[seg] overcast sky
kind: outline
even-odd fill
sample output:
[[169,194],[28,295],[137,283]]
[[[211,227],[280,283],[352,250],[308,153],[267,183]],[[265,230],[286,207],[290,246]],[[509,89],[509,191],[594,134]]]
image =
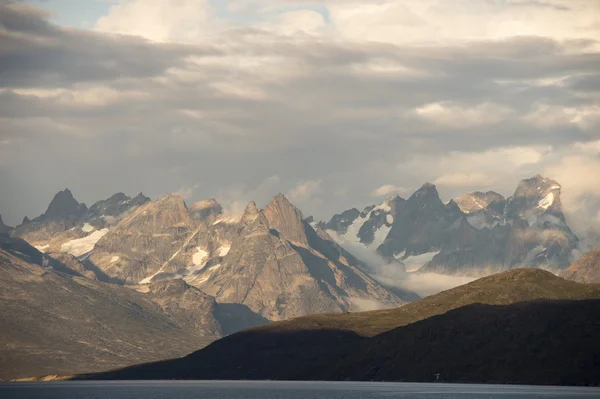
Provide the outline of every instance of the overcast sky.
[[427,181],[436,183],[444,201],[467,191],[492,189],[509,196],[519,180],[540,173],[563,184],[563,202],[578,230],[600,225],[600,6],[599,0],[211,0],[29,0],[0,5],[0,214],[12,225],[43,212],[54,194],[67,187],[87,205],[121,191],[133,196],[141,191],[154,198],[177,191],[188,201],[214,197],[234,212],[253,199],[261,205],[281,190],[306,213],[324,219],[349,207],[373,204],[396,192],[406,196]]

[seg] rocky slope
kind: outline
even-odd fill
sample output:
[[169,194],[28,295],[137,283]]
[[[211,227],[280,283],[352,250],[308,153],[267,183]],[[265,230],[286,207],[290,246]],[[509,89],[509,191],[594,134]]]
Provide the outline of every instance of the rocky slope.
[[38,251],[22,240],[5,236],[0,239],[0,321],[2,327],[0,335],[0,378],[6,379],[54,373],[71,373],[83,370],[96,371],[140,362],[158,360],[184,355],[228,333],[268,322],[243,306],[236,308],[218,305],[213,298],[179,280],[151,284],[145,294],[122,286],[103,283],[94,279],[95,274],[70,255],[62,254],[55,259]]
[[481,279],[467,285],[394,309],[369,312],[309,316],[253,328],[222,339],[199,351],[180,359],[133,367],[117,371],[76,377],[86,379],[240,379],[345,380],[434,381],[436,372],[441,374],[441,380],[449,382],[487,382],[549,384],[598,384],[596,360],[600,350],[595,337],[600,332],[594,316],[600,309],[600,285],[584,285],[564,280],[544,271],[526,269],[511,271]]
[[591,251],[583,255],[568,268],[561,272],[561,277],[578,282],[585,283],[600,283],[600,246],[595,248]]
[[207,264],[218,262],[229,250],[232,238],[237,232],[236,226],[221,219],[221,206],[213,201],[201,201],[188,208],[182,198],[176,195],[168,195],[158,200],[149,202],[127,215],[119,223],[97,242],[88,260],[102,271],[109,280],[127,284],[145,284],[163,279],[184,278],[193,285],[198,273],[207,267]]
[[560,184],[539,175],[520,182],[513,196],[507,199],[494,192],[476,192],[463,195],[445,204],[440,199],[435,186],[427,183],[406,200],[396,196],[385,201],[381,205],[368,207],[362,212],[352,209],[335,216],[328,222],[319,222],[319,227],[328,230],[341,244],[362,245],[376,252],[389,262],[398,261],[406,265],[408,270],[456,275],[487,275],[498,271],[521,267],[536,267],[558,271],[568,266],[573,260],[573,250],[577,248],[578,240],[568,226],[561,209],[560,194]]

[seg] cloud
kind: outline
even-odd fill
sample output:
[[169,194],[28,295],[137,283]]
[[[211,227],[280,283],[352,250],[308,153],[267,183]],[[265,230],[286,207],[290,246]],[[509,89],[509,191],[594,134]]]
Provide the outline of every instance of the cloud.
[[277,191],[296,195],[303,213],[323,220],[348,208],[370,206],[377,191],[406,195],[426,181],[438,181],[444,200],[474,189],[493,189],[509,196],[519,180],[559,164],[566,155],[583,155],[572,145],[598,141],[598,43],[596,2],[576,1],[497,2],[397,1],[360,2],[352,0],[300,1],[235,0],[230,2],[178,0],[179,8],[169,1],[117,1],[91,31],[56,26],[45,12],[20,5],[0,5],[0,140],[11,144],[0,146],[0,211],[9,224],[41,213],[56,191],[68,186],[88,204],[120,191],[161,195],[198,184],[192,199],[217,198],[231,209],[244,207],[250,199],[264,205]]
[[199,184],[195,184],[191,186],[184,186],[182,187],[178,190],[172,193],[173,194],[181,196],[184,200],[188,201],[194,198],[194,193],[200,186]]
[[212,8],[209,1],[201,0],[178,0],[174,2],[169,2],[161,0],[126,0],[111,6],[107,15],[100,18],[96,24],[96,30],[102,32],[141,36],[148,39],[159,42],[168,42],[172,41],[183,42],[192,42],[204,37],[212,20]]
[[598,142],[593,141],[586,145],[579,143],[574,145],[574,150],[583,150],[582,153],[572,152],[561,158],[557,163],[549,165],[545,168],[544,173],[562,184],[561,199],[568,223],[583,240],[588,247],[593,247],[600,243],[600,198],[600,186],[592,181],[591,176],[598,176],[600,172],[600,151],[593,152],[592,150]]
[[60,28],[47,21],[48,14],[39,11],[30,7],[12,4],[0,5],[0,24],[4,29],[0,29],[0,40],[3,44],[0,48],[0,87],[50,88],[63,87],[82,82],[103,82],[129,78],[147,78],[160,75],[170,68],[184,65],[187,57],[193,54],[199,56],[206,53],[214,53],[208,46],[204,48],[151,44],[140,38],[132,37],[109,36],[83,30]]
[[302,181],[297,184],[293,189],[289,191],[288,195],[288,199],[293,203],[302,203],[307,201],[311,199],[314,195],[318,193],[320,189],[322,181],[320,180],[316,180],[310,181]]
[[[403,263],[389,263],[381,257],[373,250],[355,241],[345,240],[335,232],[328,230],[327,233],[339,244],[367,265],[369,274],[382,284],[386,286],[400,288],[407,291],[413,292],[422,297],[428,296],[475,280],[475,277],[469,277],[440,275],[433,273],[425,273],[421,274],[417,273],[407,272]],[[428,255],[420,256],[422,261],[426,262]]]
[[453,187],[463,187],[484,186],[488,185],[490,180],[489,176],[483,173],[474,172],[472,173],[456,173],[446,174],[439,177],[434,181],[434,184],[442,186]]
[[386,197],[394,195],[406,194],[409,190],[407,188],[403,187],[386,184],[381,186],[375,190],[373,191],[371,195],[375,197]]
[[418,108],[415,111],[417,117],[421,118],[431,123],[455,129],[463,129],[467,127],[484,126],[501,122],[509,118],[513,115],[513,111],[509,108],[488,103],[478,104],[473,107],[463,107],[451,104],[439,103],[431,103]]

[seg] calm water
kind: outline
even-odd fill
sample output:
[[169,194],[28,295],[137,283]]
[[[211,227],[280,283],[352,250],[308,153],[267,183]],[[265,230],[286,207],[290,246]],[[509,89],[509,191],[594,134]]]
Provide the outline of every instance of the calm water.
[[131,399],[135,398],[152,399],[339,399],[422,398],[435,399],[494,398],[510,399],[553,398],[600,398],[600,389],[587,388],[480,385],[466,385],[394,383],[326,382],[245,382],[211,381],[204,382],[162,381],[141,382],[67,382],[0,384],[0,399]]

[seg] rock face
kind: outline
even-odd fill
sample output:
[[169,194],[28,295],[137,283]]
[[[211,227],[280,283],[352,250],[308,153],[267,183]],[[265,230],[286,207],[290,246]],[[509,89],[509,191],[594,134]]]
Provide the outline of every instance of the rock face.
[[215,296],[220,303],[241,303],[270,320],[278,320],[312,313],[335,312],[359,309],[366,306],[379,307],[400,305],[404,303],[359,269],[360,262],[333,242],[327,235],[319,236],[303,218],[302,213],[281,194],[274,198],[264,210],[259,209],[253,202],[248,205],[241,220],[238,234],[231,244],[231,249],[219,264],[208,267],[198,287],[209,294]]
[[318,226],[331,232],[342,243],[360,244],[376,252],[389,261],[397,260],[423,272],[466,275],[485,275],[504,270],[521,267],[537,267],[558,271],[568,266],[573,261],[573,252],[579,241],[568,226],[562,213],[560,198],[560,184],[539,175],[520,182],[513,196],[507,199],[494,192],[476,192],[463,195],[445,204],[440,199],[435,186],[427,183],[407,200],[395,196],[376,206],[370,206],[360,213],[353,209],[335,216],[327,223],[321,222]]
[[142,293],[123,286],[103,283],[96,280],[93,273],[71,255],[60,254],[55,258],[43,254],[21,239],[4,236],[0,238],[0,321],[2,326],[0,337],[0,378],[7,379],[48,374],[69,374],[83,370],[98,371],[140,362],[159,360],[184,355],[226,334],[269,322],[242,306],[219,305],[213,298],[179,280],[161,281],[150,285],[148,293]]
[[88,260],[102,270],[107,276],[126,283],[137,283],[150,276],[163,272],[174,272],[185,265],[176,257],[183,247],[192,240],[197,233],[195,224],[182,198],[174,195],[169,195],[159,200],[148,203],[138,208],[122,220],[106,235],[97,242]]
[[85,216],[85,221],[95,227],[99,229],[115,224],[128,213],[140,206],[150,201],[150,199],[141,193],[135,197],[131,198],[122,193],[118,193],[105,200],[99,201],[92,205]]
[[250,329],[222,339],[199,351],[182,358],[93,375],[75,377],[81,379],[226,379],[405,381],[432,382],[439,371],[441,382],[458,382],[596,385],[598,377],[596,359],[600,350],[596,337],[599,331],[596,314],[600,309],[600,285],[585,285],[564,280],[542,270],[520,269],[494,275],[399,308],[362,313],[313,315]]
[[220,304],[240,304],[269,320],[276,320],[308,314],[400,305],[404,302],[381,286],[361,270],[362,264],[325,234],[319,235],[304,219],[302,213],[280,193],[262,211],[251,201],[239,222],[234,224],[220,219],[220,206],[211,200],[195,204],[191,209],[187,208],[182,198],[173,195],[145,204],[123,219],[97,242],[88,260],[110,280],[127,284],[144,284],[177,278],[183,278],[187,284],[215,297]]
[[583,255],[568,268],[561,272],[560,277],[582,283],[600,283],[600,246],[595,248],[591,251]]
[[96,244],[88,259],[105,274],[109,280],[127,284],[145,284],[162,279],[185,278],[192,285],[198,274],[211,262],[218,262],[226,253],[231,245],[231,239],[237,232],[237,227],[220,219],[220,205],[207,201],[199,207],[197,202],[193,208],[189,210],[181,197],[172,194],[158,200],[147,203],[126,216],[103,237]]

